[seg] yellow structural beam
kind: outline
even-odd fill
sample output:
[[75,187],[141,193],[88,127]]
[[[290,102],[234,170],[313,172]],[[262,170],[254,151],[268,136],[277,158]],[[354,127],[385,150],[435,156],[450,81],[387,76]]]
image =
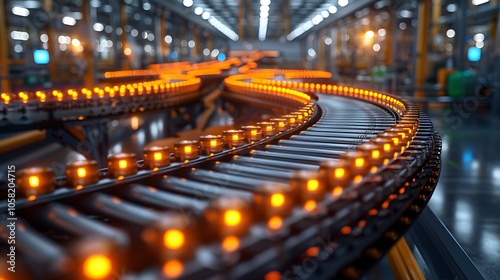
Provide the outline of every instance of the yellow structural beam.
[[7,138],[0,141],[0,153],[3,154],[28,145],[44,140],[46,136],[45,130],[39,131],[41,130],[35,130],[26,132]]
[[387,256],[389,263],[394,274],[395,280],[404,280],[408,279],[417,280],[426,280],[412,253],[408,246],[407,242],[404,238],[400,238],[400,239],[390,250]]
[[1,89],[2,92],[10,92],[11,90],[9,81],[8,77],[9,73],[9,52],[8,54],[10,40],[8,38],[10,37],[7,31],[6,25],[5,0],[0,0],[0,38],[2,38],[0,41],[0,67]]
[[[419,3],[418,18],[417,45],[417,49],[415,75],[415,84],[417,88],[424,86],[426,77],[427,60],[428,38],[429,23],[430,9],[430,0],[423,0]],[[415,90],[415,97],[421,98],[425,96],[425,92],[421,90]]]

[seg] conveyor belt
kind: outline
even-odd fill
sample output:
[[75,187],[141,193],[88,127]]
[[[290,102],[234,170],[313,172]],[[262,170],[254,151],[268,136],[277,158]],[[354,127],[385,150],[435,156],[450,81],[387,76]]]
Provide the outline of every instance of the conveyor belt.
[[[294,264],[303,265],[306,261],[323,262],[337,260],[317,277],[358,278],[367,266],[379,259],[388,248],[407,229],[402,225],[411,223],[432,192],[439,173],[439,157],[440,141],[427,118],[421,114],[413,115],[417,122],[416,132],[409,130],[413,140],[395,152],[396,140],[390,151],[378,150],[390,154],[383,163],[375,163],[377,158],[361,157],[353,152],[363,144],[372,143],[385,132],[391,144],[397,133],[390,134],[395,124],[407,124],[397,111],[384,105],[341,96],[319,94],[312,117],[301,125],[271,137],[201,158],[174,163],[168,166],[113,179],[107,178],[86,187],[62,187],[51,193],[18,201],[16,208],[18,220],[17,244],[21,261],[30,269],[25,278],[48,279],[60,278],[75,279],[82,276],[98,278],[110,268],[117,277],[134,277],[138,279],[178,278],[183,279],[259,279],[270,273],[278,273],[284,277],[295,277]],[[4,200],[0,205],[3,214],[7,214],[8,203]],[[0,236],[7,241],[9,231],[2,231]],[[320,273],[315,269],[307,272],[312,275]],[[343,167],[347,163],[356,165]],[[350,179],[343,183],[348,174]]]

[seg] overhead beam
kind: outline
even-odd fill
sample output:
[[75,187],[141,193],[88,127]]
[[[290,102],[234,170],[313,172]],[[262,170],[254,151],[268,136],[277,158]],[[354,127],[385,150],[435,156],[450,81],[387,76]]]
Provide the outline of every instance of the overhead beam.
[[186,14],[186,8],[176,1],[151,0],[152,3],[155,3],[156,6],[165,8],[165,9],[174,13],[180,17],[193,23],[203,27],[209,31],[216,36],[224,39],[228,39],[224,34],[211,25],[208,21],[204,20],[200,17],[195,15],[192,13]]
[[369,6],[378,1],[379,0],[358,0],[350,3],[345,7],[338,9],[337,13],[334,14],[325,19],[319,24],[313,27],[293,40],[299,40],[305,38],[309,34],[316,31],[320,30],[337,21],[356,12],[357,11]]

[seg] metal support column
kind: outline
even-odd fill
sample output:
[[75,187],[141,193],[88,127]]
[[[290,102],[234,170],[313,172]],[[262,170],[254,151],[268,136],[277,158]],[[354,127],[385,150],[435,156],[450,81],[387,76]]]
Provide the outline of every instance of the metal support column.
[[212,34],[208,34],[207,39],[207,47],[210,51],[213,50],[213,38]]
[[244,13],[244,0],[239,0],[238,9],[238,33],[240,40],[244,40],[244,27],[243,23]]
[[326,64],[326,53],[324,39],[323,40],[325,32],[321,31],[318,35],[317,41],[318,57],[318,70],[325,70]]
[[198,58],[198,57],[201,53],[201,48],[200,34],[198,26],[194,26],[192,34],[192,40],[194,41],[195,45],[193,49],[192,50],[192,57],[194,58]]
[[338,35],[338,30],[336,27],[332,27],[330,35],[332,40],[332,44],[330,46],[329,70],[332,74],[333,77],[338,77],[337,61],[338,45],[339,47],[338,40],[339,36]]
[[92,26],[95,21],[97,16],[95,8],[91,8],[90,0],[82,0],[82,21],[84,25],[84,32],[83,32],[85,39],[82,44],[84,47],[84,58],[86,62],[87,66],[84,75],[84,85],[90,88],[94,86],[95,82],[95,75],[98,71],[97,56],[94,46],[95,42],[94,41],[95,38],[93,28]]
[[160,38],[157,38],[160,40],[162,48],[161,49],[161,54],[163,58],[163,62],[167,62],[167,56],[169,52],[168,49],[169,47],[165,40],[165,38],[167,35],[167,27],[165,15],[166,12],[163,8],[161,14],[160,29]]
[[[251,13],[245,13],[247,14],[248,26],[249,33],[246,39],[248,40],[252,40],[254,37],[253,17],[253,14]],[[247,1],[246,3],[247,7],[251,7],[252,5],[251,0],[245,0]]]
[[154,28],[154,32],[156,47],[156,62],[159,63],[164,63],[163,59],[164,49],[165,42],[162,36],[162,29],[164,28],[163,9],[158,12],[160,13],[155,14],[154,19],[155,24]]
[[415,92],[415,97],[421,98],[425,96],[425,91],[418,89],[424,86],[426,77],[427,60],[428,42],[429,19],[430,13],[430,0],[421,0],[419,4],[418,13],[418,19],[417,42],[416,58],[415,77],[415,85],[417,89]]
[[[431,38],[436,38],[436,37],[439,33],[439,19],[441,15],[442,0],[435,0],[433,1],[432,2],[432,27]],[[438,46],[432,42],[433,50],[438,50]]]
[[[113,43],[113,63],[115,70],[120,70],[122,67],[122,59],[121,55],[123,46],[120,46],[120,36],[117,32],[118,28],[122,29],[122,33],[124,33],[123,26],[121,26],[120,17],[120,13],[111,13],[111,25],[113,28],[113,32],[111,35]],[[120,3],[120,1],[111,1],[112,11],[116,11],[120,10],[124,3]]]
[[128,19],[127,14],[125,8],[125,4],[124,0],[120,0],[120,26],[122,30],[120,37],[121,46],[122,46],[120,53],[120,57],[122,58],[121,69],[124,70],[130,69],[130,67],[128,58],[129,57],[124,54],[124,50],[129,47],[129,45],[127,39],[127,33],[125,30],[125,26],[127,25]]
[[[47,46],[47,50],[49,54],[49,58],[48,68],[51,81],[53,86],[57,79],[57,69],[56,67],[57,63],[56,56],[56,52],[58,45],[57,35],[53,26],[53,18],[49,16],[48,22],[44,29],[45,35],[46,33],[48,37]],[[46,13],[50,15],[53,8],[52,5],[52,0],[46,0],[43,4],[43,8]]]
[[0,38],[3,38],[0,41],[0,69],[1,91],[4,92],[10,92],[11,90],[9,81],[8,77],[9,73],[9,55],[8,51],[9,47],[9,39],[8,41],[9,36],[7,33],[6,23],[5,0],[0,0]]
[[290,0],[285,0],[285,34],[284,34],[285,36],[289,34],[290,32]]
[[469,4],[469,0],[458,0],[458,9],[456,13],[455,26],[456,38],[455,36],[456,56],[456,61],[455,66],[456,64],[457,71],[461,71],[465,70],[466,66],[466,40],[465,42],[467,23],[467,11]]

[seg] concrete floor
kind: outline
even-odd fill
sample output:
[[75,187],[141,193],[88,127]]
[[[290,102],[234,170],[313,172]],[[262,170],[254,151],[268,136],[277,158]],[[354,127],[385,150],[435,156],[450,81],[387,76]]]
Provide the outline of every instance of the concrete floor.
[[427,113],[432,119],[436,129],[440,132],[443,140],[442,161],[442,170],[440,179],[435,192],[429,203],[430,208],[444,223],[473,261],[486,279],[500,279],[500,116],[492,114],[490,109],[469,107],[465,104],[458,104],[451,106],[430,106]]

